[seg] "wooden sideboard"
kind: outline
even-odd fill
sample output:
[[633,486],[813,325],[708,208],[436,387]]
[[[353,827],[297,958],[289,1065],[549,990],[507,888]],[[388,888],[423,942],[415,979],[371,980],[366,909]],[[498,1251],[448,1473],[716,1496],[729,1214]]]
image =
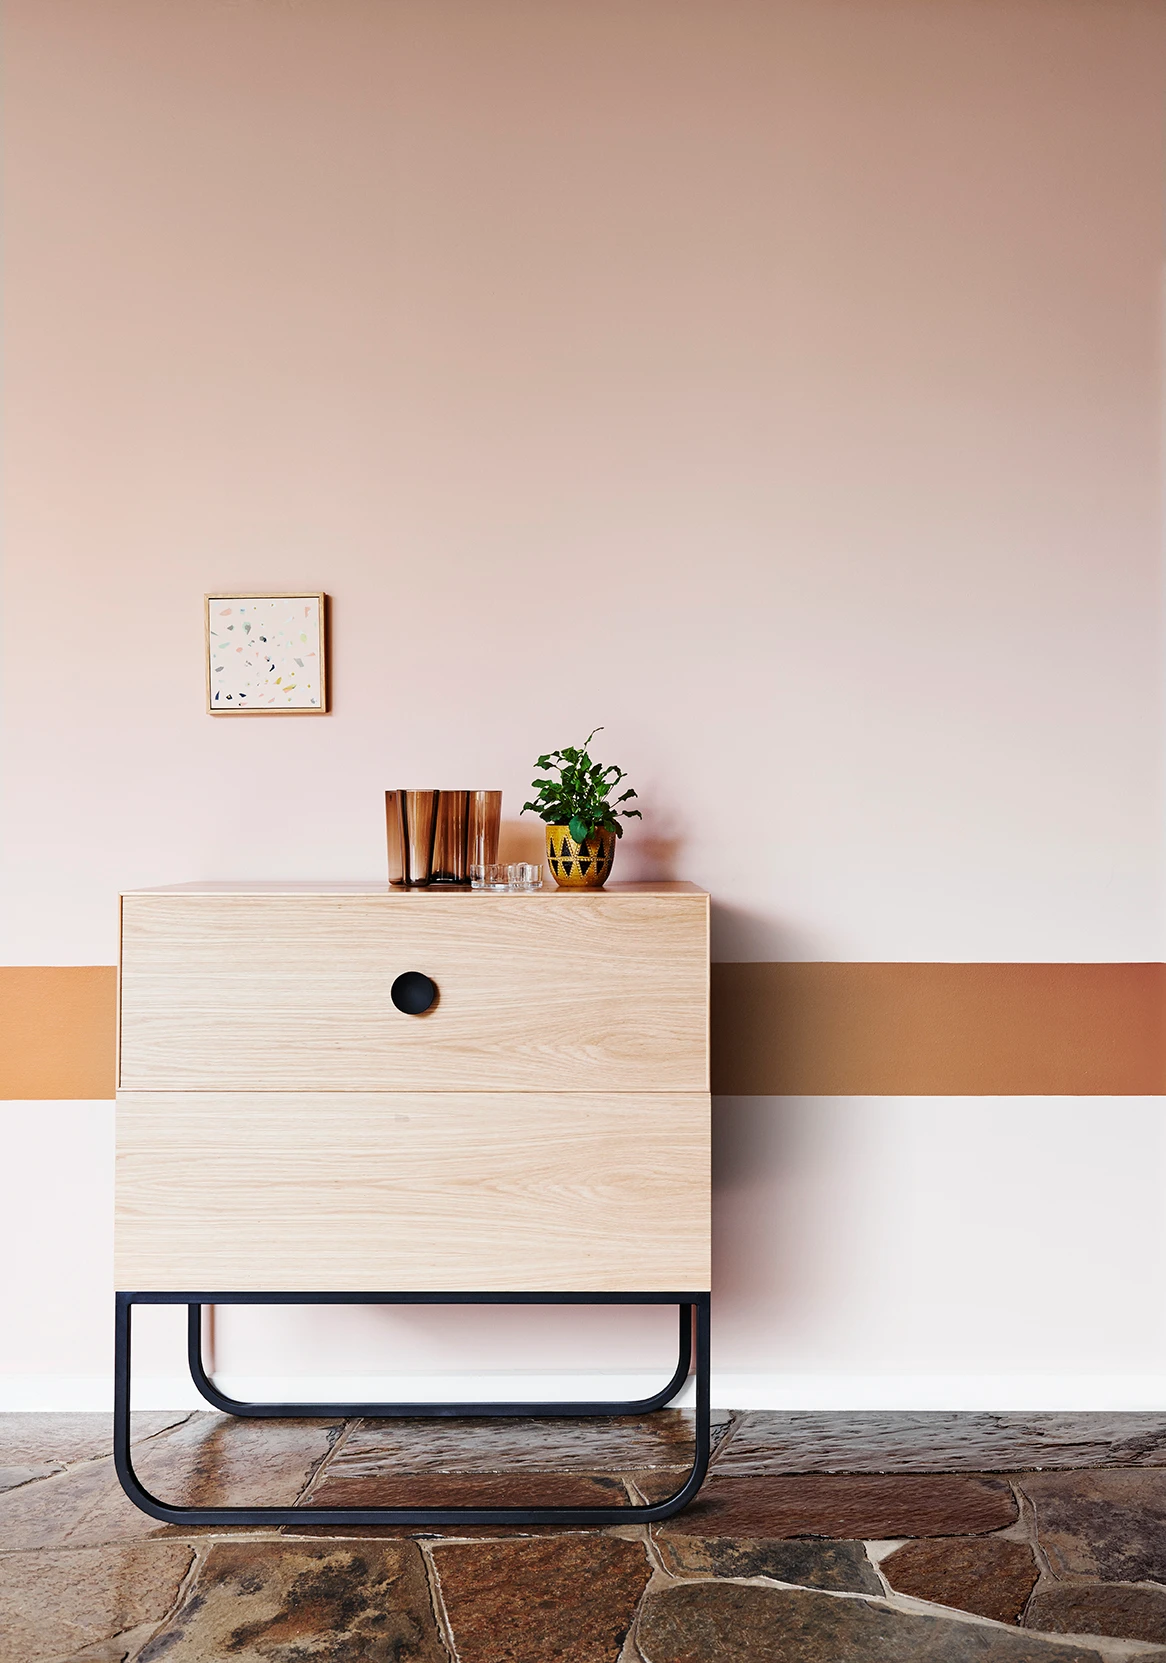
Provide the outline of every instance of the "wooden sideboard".
[[[705,1300],[710,1283],[709,896],[689,883],[611,885],[601,891],[484,892],[303,883],[189,885],[131,892],[121,898],[118,1046],[116,1272],[119,1300],[201,1303],[228,1299],[457,1298]],[[437,990],[425,1012],[410,1015],[393,1004],[394,983],[417,971]]]

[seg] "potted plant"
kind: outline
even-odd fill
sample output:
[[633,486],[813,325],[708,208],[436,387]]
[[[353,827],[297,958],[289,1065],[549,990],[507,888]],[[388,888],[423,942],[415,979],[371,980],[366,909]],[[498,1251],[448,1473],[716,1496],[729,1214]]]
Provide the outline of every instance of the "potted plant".
[[521,811],[537,813],[545,823],[548,863],[557,884],[563,888],[599,888],[607,881],[612,868],[616,842],[623,834],[620,818],[643,818],[639,810],[618,807],[638,794],[629,788],[612,802],[610,792],[627,776],[621,768],[593,762],[587,749],[599,728],[595,729],[580,748],[566,748],[538,757],[536,768],[557,773],[559,778],[537,778],[531,783],[537,794]]

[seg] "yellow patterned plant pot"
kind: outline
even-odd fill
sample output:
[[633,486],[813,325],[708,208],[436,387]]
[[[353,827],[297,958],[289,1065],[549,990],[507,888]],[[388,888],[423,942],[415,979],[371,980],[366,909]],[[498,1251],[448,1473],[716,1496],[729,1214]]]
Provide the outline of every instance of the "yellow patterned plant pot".
[[559,887],[580,888],[601,888],[609,877],[614,859],[616,836],[615,832],[602,830],[595,832],[581,844],[574,842],[566,826],[546,826],[547,859],[552,874]]

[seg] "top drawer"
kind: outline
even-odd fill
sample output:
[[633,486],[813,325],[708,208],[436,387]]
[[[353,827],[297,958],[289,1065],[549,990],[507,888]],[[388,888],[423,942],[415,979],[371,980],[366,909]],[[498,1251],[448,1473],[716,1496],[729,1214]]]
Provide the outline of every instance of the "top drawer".
[[[627,892],[513,895],[386,891],[355,894],[139,893],[123,897],[121,939],[120,1084],[125,1090],[423,1090],[702,1091],[708,1089],[708,897],[689,889],[642,891],[630,885]],[[437,1002],[421,1017],[400,1014],[390,1001],[390,985],[404,971],[421,971],[438,985]]]

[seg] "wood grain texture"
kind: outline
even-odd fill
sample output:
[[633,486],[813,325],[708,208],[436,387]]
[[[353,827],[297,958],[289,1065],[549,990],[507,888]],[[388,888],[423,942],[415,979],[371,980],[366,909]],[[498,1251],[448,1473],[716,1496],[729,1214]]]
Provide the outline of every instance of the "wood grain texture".
[[706,1094],[304,1094],[122,1093],[118,1102],[116,1285],[124,1290],[338,1291],[654,1291],[708,1289],[710,1279],[709,1100]]
[[[618,1092],[708,1090],[708,900],[686,888],[579,896],[367,893],[285,895],[140,893],[124,897],[122,911],[121,1086],[131,1090],[596,1090]],[[406,970],[420,970],[437,982],[439,999],[424,1017],[403,1016],[390,1003],[391,982]]]

